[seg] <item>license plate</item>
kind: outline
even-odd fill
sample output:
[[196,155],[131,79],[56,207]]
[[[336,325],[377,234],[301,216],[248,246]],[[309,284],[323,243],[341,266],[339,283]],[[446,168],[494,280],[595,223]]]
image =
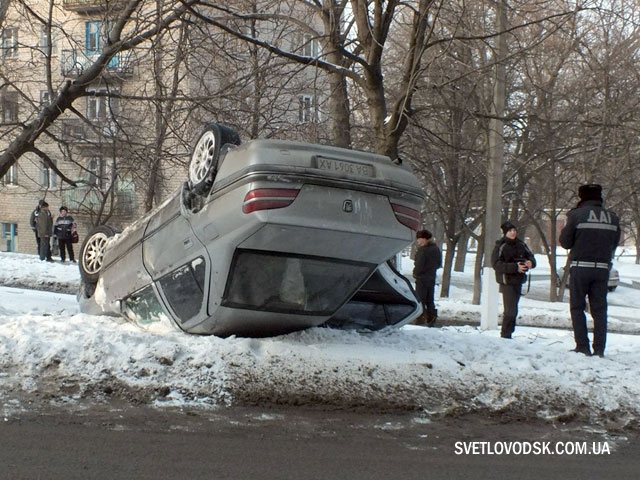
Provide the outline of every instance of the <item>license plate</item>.
[[338,173],[358,176],[375,177],[373,165],[365,164],[323,157],[316,157],[317,165],[317,169]]

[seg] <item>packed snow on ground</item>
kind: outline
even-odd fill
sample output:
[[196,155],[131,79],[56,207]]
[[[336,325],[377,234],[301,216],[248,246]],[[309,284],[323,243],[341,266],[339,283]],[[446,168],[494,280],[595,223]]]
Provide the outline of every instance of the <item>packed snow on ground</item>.
[[[245,403],[317,404],[347,408],[420,410],[425,415],[455,415],[479,411],[515,417],[566,421],[575,419],[614,428],[637,427],[640,410],[640,342],[638,317],[640,269],[631,256],[617,259],[622,284],[609,295],[611,327],[620,333],[609,333],[606,358],[586,357],[569,351],[574,347],[566,302],[548,303],[549,273],[545,258],[539,258],[529,294],[521,299],[519,324],[513,340],[500,339],[497,329],[479,329],[480,307],[471,304],[472,265],[464,272],[454,272],[450,297],[436,299],[442,318],[462,320],[469,324],[429,329],[412,325],[371,333],[316,328],[277,337],[260,339],[188,335],[179,331],[146,332],[118,317],[81,315],[72,291],[80,284],[77,264],[42,262],[36,256],[0,252],[0,299],[0,407],[5,418],[38,400],[69,405],[84,399],[107,401],[114,398],[162,406],[191,406],[212,407]],[[413,261],[403,256],[402,270],[410,273]]]

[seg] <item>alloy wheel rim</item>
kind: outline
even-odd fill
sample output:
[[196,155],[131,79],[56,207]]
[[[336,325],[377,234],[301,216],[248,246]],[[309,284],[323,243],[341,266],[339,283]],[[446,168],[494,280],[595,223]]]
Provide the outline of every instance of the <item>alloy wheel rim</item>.
[[99,272],[102,266],[106,244],[109,237],[102,233],[99,233],[94,235],[88,240],[83,257],[83,266],[85,271],[90,274],[94,274]]
[[197,183],[203,180],[208,175],[215,153],[216,141],[213,132],[207,131],[200,139],[194,150],[191,163],[189,169],[189,175],[192,182]]

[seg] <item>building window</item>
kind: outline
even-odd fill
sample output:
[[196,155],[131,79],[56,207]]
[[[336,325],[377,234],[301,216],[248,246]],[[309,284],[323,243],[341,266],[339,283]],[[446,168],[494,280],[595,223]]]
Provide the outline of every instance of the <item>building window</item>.
[[315,96],[306,94],[299,96],[299,123],[305,123],[314,122],[318,120],[317,109],[317,105],[316,101]]
[[86,31],[86,42],[85,47],[87,55],[95,54],[100,53],[101,44],[100,40],[101,28],[101,22],[97,21],[87,21],[85,25]]
[[17,181],[17,169],[16,165],[12,165],[7,172],[1,179],[1,182],[3,186],[8,186],[10,185],[15,186],[18,184]]
[[87,91],[89,95],[87,98],[87,113],[86,115],[89,120],[99,121],[103,121],[109,118],[116,117],[119,112],[119,103],[117,98],[108,97],[108,91],[104,89],[101,90]]
[[57,183],[57,177],[54,169],[44,162],[41,162],[41,185],[46,188],[52,188],[56,187]]
[[71,73],[76,74],[82,74],[83,66],[80,59],[78,57],[78,52],[75,50],[66,50],[62,49],[60,62],[61,66],[61,72],[63,75],[67,75]]
[[303,49],[302,53],[304,56],[316,58],[318,55],[319,50],[318,45],[318,41],[308,34],[303,36]]
[[18,56],[18,28],[5,28],[2,33],[1,44],[2,42],[2,54],[3,58],[9,58]]
[[40,47],[43,54],[48,54],[49,46],[51,49],[51,56],[57,55],[57,48],[56,35],[52,28],[50,31],[47,25],[41,26],[40,39]]
[[40,107],[44,107],[48,106],[51,102],[51,98],[48,90],[41,90],[40,93]]
[[0,101],[2,110],[2,118],[1,116],[2,123],[16,123],[18,120],[18,96],[17,92],[10,92],[6,90],[2,92]]
[[14,252],[16,249],[16,239],[18,232],[18,228],[17,224],[13,223],[8,223],[2,222],[1,227],[1,232],[2,236],[0,245],[3,251],[8,252]]
[[103,183],[104,168],[102,159],[98,157],[94,157],[87,160],[86,168],[88,176],[87,181],[89,185],[94,187],[101,188]]
[[100,96],[89,96],[87,99],[87,115],[86,115],[89,120],[105,120],[107,113],[107,98]]

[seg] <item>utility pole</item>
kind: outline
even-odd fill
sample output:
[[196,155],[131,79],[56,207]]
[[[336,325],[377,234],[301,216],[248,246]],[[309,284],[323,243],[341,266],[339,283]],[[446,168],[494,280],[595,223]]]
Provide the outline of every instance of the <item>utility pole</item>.
[[481,329],[496,329],[498,316],[498,288],[491,263],[491,254],[493,250],[493,240],[499,238],[500,232],[499,228],[501,223],[504,143],[504,114],[506,102],[506,70],[502,61],[505,57],[507,50],[505,30],[507,25],[505,0],[498,0],[497,5],[497,22],[496,29],[498,34],[494,57],[495,67],[495,76],[493,94],[493,108],[489,134],[489,154],[487,174],[487,196],[486,211],[483,234],[485,243],[482,282],[481,309]]

